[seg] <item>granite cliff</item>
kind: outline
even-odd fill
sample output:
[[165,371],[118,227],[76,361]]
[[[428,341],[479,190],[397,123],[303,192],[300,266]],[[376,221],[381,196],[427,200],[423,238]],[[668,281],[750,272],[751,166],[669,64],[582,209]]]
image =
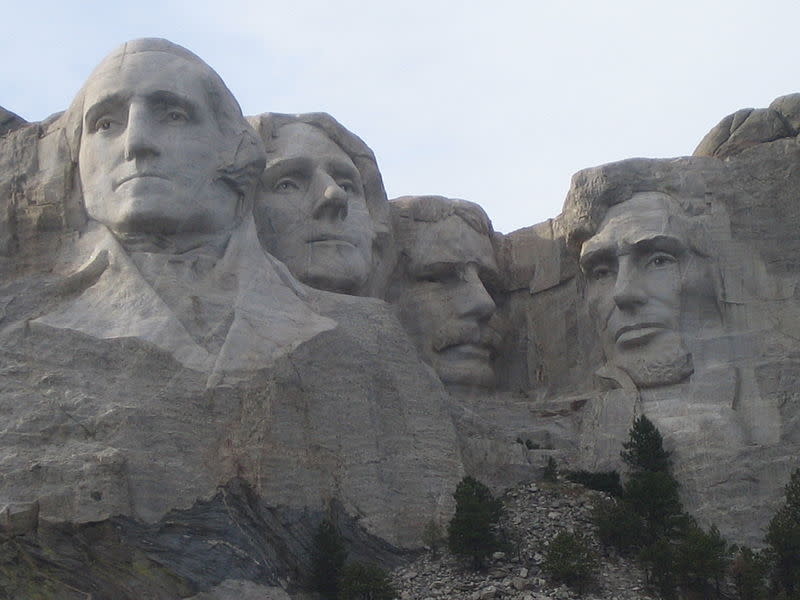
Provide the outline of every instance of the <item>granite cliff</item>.
[[463,475],[472,474],[499,490],[536,478],[548,457],[587,470],[619,468],[619,448],[634,418],[644,413],[658,425],[673,456],[684,503],[704,524],[716,523],[731,541],[757,543],[799,455],[797,379],[800,375],[800,215],[796,196],[800,186],[800,94],[779,98],[767,109],[738,111],[707,134],[691,157],[628,160],[583,170],[574,176],[562,213],[545,222],[500,235],[480,207],[465,200],[420,195],[388,201],[374,154],[365,143],[326,114],[245,116],[219,76],[195,54],[162,39],[128,42],[103,60],[65,112],[32,124],[0,108],[0,540],[4,593],[11,598],[142,598],[288,597],[305,586],[313,534],[322,519],[336,520],[354,555],[396,566],[418,548],[427,522],[447,523],[453,509],[452,491]]

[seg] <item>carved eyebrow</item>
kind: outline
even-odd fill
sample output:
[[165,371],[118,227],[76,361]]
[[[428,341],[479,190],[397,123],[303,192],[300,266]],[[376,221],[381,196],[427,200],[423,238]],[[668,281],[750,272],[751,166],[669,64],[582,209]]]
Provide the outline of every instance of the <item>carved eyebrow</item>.
[[263,179],[268,180],[283,176],[288,173],[293,173],[298,172],[306,174],[310,169],[310,161],[307,157],[299,156],[274,160],[268,163],[263,173]]
[[617,257],[616,247],[600,246],[600,247],[590,248],[582,253],[580,257],[579,262],[581,269],[585,271],[598,264],[614,262]]
[[84,126],[91,128],[91,125],[101,116],[111,110],[117,108],[125,103],[131,95],[117,94],[111,94],[100,99],[85,111],[84,122]]
[[335,175],[351,178],[361,184],[361,180],[360,173],[356,167],[348,162],[341,160],[334,160],[329,161],[328,165],[330,169]]
[[409,265],[409,270],[411,274],[418,277],[439,276],[444,276],[448,274],[454,273],[458,270],[459,263],[447,261],[442,261],[424,262],[420,263],[412,260]]
[[[198,114],[198,105],[190,99],[180,95],[164,90],[160,90],[147,94],[145,97],[148,103],[152,105],[158,105],[177,106],[183,109],[189,114],[190,118],[196,119]],[[129,93],[125,94],[115,93],[102,98],[86,110],[84,121],[86,127],[91,128],[93,123],[104,114],[111,110],[117,109],[129,101],[133,94]]]
[[175,105],[189,112],[190,116],[194,118],[198,113],[198,107],[197,103],[187,97],[165,90],[158,90],[146,95],[147,101],[152,104]]
[[600,245],[600,243],[592,244],[591,240],[585,243],[579,261],[581,269],[585,271],[600,263],[607,263],[615,261],[618,256],[631,253],[645,254],[657,251],[661,251],[679,255],[687,251],[687,244],[676,236],[665,234],[643,236],[638,239],[623,239],[616,245]]
[[634,252],[642,254],[657,251],[667,252],[678,255],[687,251],[687,244],[673,235],[660,235],[652,236],[635,241],[630,246]]

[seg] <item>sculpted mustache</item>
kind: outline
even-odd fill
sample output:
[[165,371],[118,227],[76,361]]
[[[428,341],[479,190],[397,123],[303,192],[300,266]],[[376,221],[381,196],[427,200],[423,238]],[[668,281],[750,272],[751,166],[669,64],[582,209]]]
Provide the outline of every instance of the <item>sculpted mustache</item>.
[[432,346],[435,351],[440,351],[449,347],[464,344],[472,344],[485,346],[491,349],[496,348],[500,342],[500,334],[486,325],[482,325],[474,323],[448,323],[433,333],[432,340]]

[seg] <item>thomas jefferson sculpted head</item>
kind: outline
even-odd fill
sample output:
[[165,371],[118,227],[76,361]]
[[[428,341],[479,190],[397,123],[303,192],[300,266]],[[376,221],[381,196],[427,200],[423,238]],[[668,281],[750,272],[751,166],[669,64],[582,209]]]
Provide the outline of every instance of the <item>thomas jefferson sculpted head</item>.
[[87,80],[67,113],[68,137],[73,155],[77,159],[85,209],[89,217],[104,224],[117,234],[143,233],[150,234],[212,233],[231,228],[245,213],[249,194],[264,163],[263,146],[243,117],[238,103],[217,74],[193,53],[166,40],[146,38],[126,43],[104,59]]
[[489,319],[495,314],[496,306],[490,292],[497,284],[498,272],[491,238],[492,228],[489,219],[479,206],[468,201],[432,196],[398,198],[390,203],[396,239],[400,256],[390,287],[390,300],[398,306],[400,319],[414,341],[423,360],[431,365],[446,386],[492,388],[495,382],[492,360],[496,344],[495,335],[489,327]]
[[[678,383],[691,375],[694,369],[691,350],[693,341],[711,324],[719,324],[715,271],[710,256],[710,242],[705,227],[672,195],[658,191],[636,191],[637,184],[586,199],[588,208],[581,228],[580,265],[586,280],[586,296],[589,312],[594,321],[608,365],[623,370],[639,388],[645,388]],[[639,181],[639,189],[659,187],[654,182]]]
[[311,286],[330,291],[358,295],[381,295],[378,271],[388,243],[388,209],[386,196],[374,156],[364,143],[326,113],[291,115],[267,113],[250,118],[263,140],[267,151],[267,161],[254,207],[254,215],[260,239],[265,249],[285,263],[297,278]]

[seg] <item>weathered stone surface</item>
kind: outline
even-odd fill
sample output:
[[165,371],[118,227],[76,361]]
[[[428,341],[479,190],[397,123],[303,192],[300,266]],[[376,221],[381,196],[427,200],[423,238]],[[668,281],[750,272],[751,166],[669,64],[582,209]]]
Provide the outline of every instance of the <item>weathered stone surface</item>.
[[232,598],[236,598],[240,600],[290,600],[290,596],[282,589],[278,587],[258,585],[245,580],[227,580],[210,591],[193,596],[189,600],[226,600]]
[[577,309],[575,284],[576,262],[568,254],[563,234],[556,219],[501,236],[497,241],[499,262],[505,293],[501,295],[498,310],[498,321],[503,333],[503,350],[498,355],[495,365],[502,388],[541,397],[546,390],[554,397],[556,390],[569,390],[585,381],[585,367],[580,360],[579,350],[591,345],[589,341],[581,342],[586,333],[577,328]]
[[604,552],[595,536],[595,530],[591,520],[592,506],[605,495],[562,482],[555,484],[525,484],[512,487],[502,496],[504,511],[501,526],[514,551],[494,553],[486,570],[474,572],[445,550],[437,555],[429,551],[411,564],[398,567],[392,572],[392,579],[400,598],[418,599],[439,598],[450,600],[480,598],[482,594],[494,593],[494,597],[512,600],[552,600],[562,598],[591,598],[597,600],[639,600],[659,597],[646,583],[646,576],[635,561],[613,554],[600,561],[591,589],[579,594],[549,579],[543,569],[544,558],[548,544],[560,531],[572,531],[587,535],[591,549],[599,555]]
[[[775,385],[775,375],[798,351],[794,330],[797,322],[795,237],[783,223],[795,209],[797,148],[794,140],[781,139],[757,145],[726,159],[629,160],[581,172],[574,177],[563,220],[567,238],[582,254],[581,296],[585,305],[595,301],[595,312],[584,315],[597,327],[600,347],[598,383],[615,389],[601,392],[588,405],[579,454],[590,469],[619,466],[618,449],[635,414],[647,414],[661,430],[675,457],[675,468],[688,508],[732,537],[757,543],[792,468],[797,449],[791,432],[797,407],[760,392],[765,385]],[[614,334],[602,342],[609,325],[628,333]],[[742,519],[743,506],[750,506],[750,519]],[[769,236],[757,240],[753,228]],[[626,248],[618,259],[616,248]]]
[[499,492],[518,482],[539,479],[550,456],[564,464],[575,460],[577,445],[585,399],[569,397],[550,398],[500,393],[491,395],[460,396],[452,403],[463,463],[468,473]]
[[313,536],[319,523],[326,517],[334,520],[354,560],[381,560],[386,565],[400,565],[405,559],[394,547],[379,539],[365,534],[356,519],[347,516],[340,505],[333,503],[326,512],[268,506],[244,480],[236,479],[219,488],[212,498],[198,502],[187,510],[172,510],[156,523],[146,524],[127,517],[117,516],[105,521],[82,524],[62,524],[42,523],[36,535],[29,533],[0,540],[7,578],[0,580],[0,591],[7,597],[31,598],[43,579],[50,581],[60,593],[67,590],[93,594],[102,598],[130,597],[137,593],[144,597],[175,598],[198,592],[211,594],[212,598],[236,598],[232,591],[239,589],[279,592],[272,587],[294,590],[306,583],[304,578],[309,571]]
[[[783,96],[764,109],[745,109],[726,118],[705,137],[692,158],[632,159],[577,172],[560,216],[506,235],[496,234],[481,207],[438,196],[404,197],[388,203],[372,150],[327,114],[260,115],[247,121],[221,78],[195,55],[165,40],[138,40],[125,45],[101,62],[67,112],[30,124],[0,112],[0,537],[0,596],[55,598],[303,598],[314,531],[324,518],[335,520],[353,557],[397,566],[418,546],[426,523],[447,524],[457,481],[468,472],[499,490],[540,476],[547,460],[588,469],[620,468],[619,451],[634,417],[646,413],[662,431],[687,508],[736,542],[757,544],[800,452],[800,235],[800,145],[800,95]],[[488,579],[454,583],[437,567],[401,572],[416,593],[442,597],[542,597],[541,553],[523,544],[530,557],[510,568],[498,554]],[[531,540],[566,516],[585,524],[586,503],[546,501],[524,514]],[[551,597],[568,597],[567,589],[547,589]]]
[[767,109],[742,109],[726,117],[705,136],[694,152],[694,156],[710,156],[721,158],[732,156],[759,144],[787,137],[795,137],[800,131],[800,94],[791,94],[777,98]]
[[[305,584],[311,535],[323,516],[335,510],[346,527],[351,553],[391,563],[401,548],[417,546],[426,521],[444,522],[452,510],[451,491],[463,473],[447,394],[433,372],[419,360],[391,307],[381,300],[335,294],[306,287],[260,246],[250,211],[261,145],[217,75],[190,53],[161,39],[132,42],[103,62],[68,112],[45,123],[24,126],[0,139],[3,228],[1,366],[0,505],[4,507],[3,534],[25,542],[10,562],[8,597],[25,597],[44,580],[53,581],[53,598],[93,593],[100,597],[182,597],[207,592],[223,598],[235,593],[227,579],[290,589]],[[89,572],[81,535],[88,531],[109,556]],[[201,183],[191,206],[172,212],[186,200],[184,187]],[[188,68],[185,79],[163,76],[178,63]],[[178,139],[211,139],[191,152]],[[219,130],[198,123],[216,119]],[[158,127],[181,131],[164,137]],[[206,176],[204,169],[217,170],[221,178]],[[216,130],[235,139],[218,140]],[[96,99],[110,92],[113,102]],[[204,95],[214,89],[214,103]]]
[[26,121],[14,113],[0,106],[0,137],[20,127],[26,123]]

